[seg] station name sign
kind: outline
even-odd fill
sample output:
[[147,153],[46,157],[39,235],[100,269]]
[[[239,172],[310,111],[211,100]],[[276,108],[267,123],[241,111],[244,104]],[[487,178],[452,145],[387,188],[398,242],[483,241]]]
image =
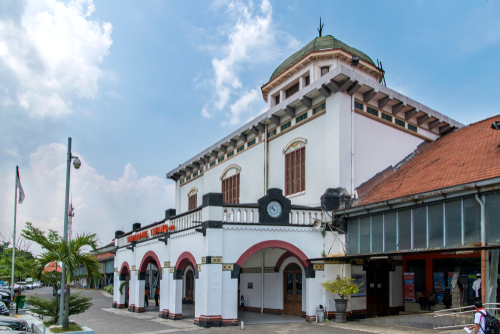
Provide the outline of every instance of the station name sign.
[[[172,225],[168,226],[168,224],[164,224],[153,228],[149,230],[150,232],[149,236],[153,236],[156,235],[160,233],[164,233],[168,231],[172,231],[175,230],[175,225]],[[144,230],[146,231],[143,231],[127,237],[127,243],[144,239],[148,238],[148,230]]]

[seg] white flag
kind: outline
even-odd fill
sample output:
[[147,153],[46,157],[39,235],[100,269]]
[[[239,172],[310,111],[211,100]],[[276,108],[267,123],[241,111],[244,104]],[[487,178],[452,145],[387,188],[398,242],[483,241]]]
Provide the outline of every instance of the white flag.
[[22,204],[25,198],[25,195],[20,181],[19,170],[17,173],[17,179],[16,186],[19,190],[19,199],[18,203],[21,204]]

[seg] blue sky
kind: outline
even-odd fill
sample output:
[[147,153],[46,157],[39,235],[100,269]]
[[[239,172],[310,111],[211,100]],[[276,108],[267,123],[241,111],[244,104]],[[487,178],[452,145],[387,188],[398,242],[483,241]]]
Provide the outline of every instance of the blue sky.
[[91,230],[99,232],[103,241],[111,240],[114,230],[124,227],[127,231],[135,220],[145,224],[162,219],[165,209],[173,206],[173,186],[165,174],[262,111],[266,107],[259,90],[280,63],[316,36],[320,15],[325,25],[323,31],[383,62],[388,86],[466,125],[498,113],[500,67],[496,64],[500,50],[500,3],[495,1],[267,1],[222,0],[208,1],[47,0],[29,1],[9,0],[0,2],[0,197],[0,232],[7,235],[12,224],[14,171],[17,163],[20,167],[22,182],[26,192],[26,202],[19,207],[19,222],[32,221],[37,226],[62,230],[65,150],[68,135],[74,139],[73,149],[85,162],[79,171],[72,170],[72,193],[76,208],[75,227],[76,232]]

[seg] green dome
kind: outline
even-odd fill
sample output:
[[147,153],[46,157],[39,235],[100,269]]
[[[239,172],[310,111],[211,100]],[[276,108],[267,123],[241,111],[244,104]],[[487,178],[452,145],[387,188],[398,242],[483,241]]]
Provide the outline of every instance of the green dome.
[[341,49],[349,53],[357,56],[361,59],[375,66],[375,65],[371,58],[364,53],[356,49],[349,46],[337,39],[330,35],[325,35],[327,36],[318,37],[313,40],[278,66],[276,70],[273,73],[270,79],[271,80],[296,62],[304,56],[310,52],[322,50],[327,49]]

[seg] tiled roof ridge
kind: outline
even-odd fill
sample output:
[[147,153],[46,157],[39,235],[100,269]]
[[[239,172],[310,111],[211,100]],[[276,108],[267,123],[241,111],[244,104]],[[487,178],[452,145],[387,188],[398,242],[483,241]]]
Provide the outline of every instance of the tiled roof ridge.
[[[487,166],[480,170],[473,161],[479,157],[470,156],[474,152],[480,155],[495,154],[490,151],[484,151],[484,147],[495,140],[490,138],[494,133],[479,136],[473,132],[495,119],[499,119],[500,115],[496,115],[474,123],[449,133],[437,139],[420,152],[413,152],[403,160],[403,164],[397,167],[395,171],[368,191],[365,196],[357,201],[356,206],[370,204],[443,188],[491,178],[491,172],[500,177],[500,167]],[[423,170],[431,168],[433,164],[438,166],[428,172],[438,176],[436,180],[442,185],[434,187],[426,187],[415,183],[413,188],[405,182],[413,176],[427,177],[419,173]],[[459,168],[465,166],[469,168],[461,174],[452,174]],[[498,144],[500,144],[500,131],[498,131]],[[410,189],[400,191],[403,186]],[[424,180],[412,180],[417,181],[425,182]],[[470,145],[476,145],[472,149]]]

